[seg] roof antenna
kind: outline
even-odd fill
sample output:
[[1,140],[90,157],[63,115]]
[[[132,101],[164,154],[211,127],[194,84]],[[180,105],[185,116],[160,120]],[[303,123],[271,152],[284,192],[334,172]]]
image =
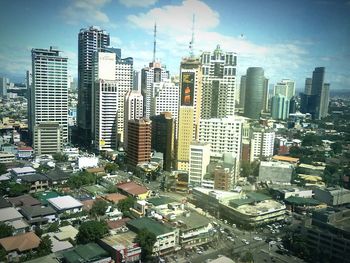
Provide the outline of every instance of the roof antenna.
[[153,54],[153,62],[155,62],[156,50],[156,32],[157,28],[156,23],[155,21],[154,28],[154,39]]
[[194,32],[195,18],[195,14],[193,14],[192,25],[192,36],[191,41],[189,46],[190,52],[190,57],[193,58],[194,56],[194,50],[193,52],[194,44]]

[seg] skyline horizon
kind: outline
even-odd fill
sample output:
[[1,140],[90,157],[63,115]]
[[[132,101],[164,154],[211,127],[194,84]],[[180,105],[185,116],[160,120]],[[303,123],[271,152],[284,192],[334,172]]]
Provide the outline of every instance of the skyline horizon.
[[[140,3],[132,1],[101,0],[96,3],[90,0],[62,1],[61,6],[51,0],[46,7],[20,0],[16,0],[10,3],[1,3],[7,12],[0,16],[0,21],[9,26],[0,29],[1,34],[7,36],[0,40],[0,74],[16,82],[24,82],[26,70],[31,70],[30,61],[30,49],[35,48],[46,48],[57,46],[69,60],[68,70],[70,75],[76,78],[78,74],[77,55],[77,41],[79,30],[95,24],[109,33],[111,40],[110,46],[122,49],[122,57],[132,57],[134,61],[134,69],[139,71],[153,61],[153,26],[157,22],[157,50],[156,57],[170,72],[171,76],[179,75],[180,62],[183,57],[188,57],[190,52],[189,48],[192,32],[192,15],[196,16],[194,31],[194,52],[197,57],[204,51],[212,52],[218,44],[223,51],[233,52],[237,54],[237,80],[246,73],[248,67],[262,67],[271,85],[285,78],[295,80],[297,90],[303,90],[305,78],[311,77],[314,67],[326,67],[326,82],[331,83],[331,90],[347,89],[350,85],[348,74],[350,67],[349,57],[350,55],[349,40],[350,19],[348,15],[350,8],[350,2],[343,0],[338,2],[313,0],[307,3],[293,5],[292,0],[280,3],[270,0],[262,4],[255,0],[248,1],[248,3],[233,3],[229,1],[219,1],[217,6],[212,0],[165,0],[161,1],[151,0]],[[13,23],[5,18],[11,14]],[[310,7],[314,8],[313,13],[307,13]],[[45,22],[52,27],[45,28]],[[334,15],[331,11],[340,11]],[[231,14],[231,10],[238,11]],[[248,7],[255,8],[250,11]],[[17,9],[20,5],[23,9]]]

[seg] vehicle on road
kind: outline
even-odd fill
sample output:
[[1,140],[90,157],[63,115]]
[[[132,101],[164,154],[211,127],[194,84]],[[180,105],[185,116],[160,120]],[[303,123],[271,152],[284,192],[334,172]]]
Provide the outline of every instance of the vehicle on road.
[[262,241],[262,238],[257,236],[256,235],[253,239],[257,241]]

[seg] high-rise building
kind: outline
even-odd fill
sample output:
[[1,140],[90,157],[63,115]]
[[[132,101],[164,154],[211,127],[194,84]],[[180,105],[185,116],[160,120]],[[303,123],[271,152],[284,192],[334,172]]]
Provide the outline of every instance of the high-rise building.
[[[94,53],[93,74],[94,77],[92,103],[91,103],[93,115],[91,123],[93,128],[92,133],[92,138],[95,138],[94,143],[96,149],[115,149],[122,143],[124,136],[124,117],[125,97],[126,93],[132,89],[133,67],[133,59],[129,57],[121,60],[121,50],[112,48],[104,48],[99,51]],[[109,123],[109,125],[102,127],[103,122]],[[108,145],[107,141],[109,141],[113,144]],[[106,140],[103,138],[107,136]],[[103,147],[100,146],[102,142]]]
[[274,148],[275,132],[271,130],[261,127],[254,127],[252,130],[251,134],[250,149],[250,161],[258,160],[262,160],[266,158],[272,157],[274,152]]
[[93,54],[101,48],[109,46],[110,40],[109,34],[105,31],[93,26],[80,30],[78,37],[78,97],[77,118],[78,126],[80,129],[80,135],[83,144],[90,145],[92,130],[91,118],[92,114],[92,100],[93,102],[92,93],[93,91],[92,86],[94,81],[93,72]]
[[245,98],[244,116],[253,119],[259,119],[261,112],[267,110],[267,98],[268,100],[267,91],[268,81],[264,76],[264,72],[263,68],[257,67],[251,67],[247,69],[246,80],[246,86],[245,84],[246,89]]
[[159,115],[151,116],[152,126],[152,149],[157,151],[163,153],[163,169],[170,172],[172,167],[172,163],[174,154],[174,137],[175,139],[174,133],[175,127],[174,119],[170,112],[164,112]]
[[323,88],[321,93],[320,110],[320,117],[323,118],[327,116],[328,116],[329,98],[330,88],[330,84],[328,83],[324,83]]
[[40,122],[34,126],[34,138],[33,143],[36,155],[48,154],[52,154],[63,151],[63,131],[62,126],[57,122]]
[[312,78],[306,78],[305,81],[305,88],[304,93],[307,95],[311,95],[312,82]]
[[180,67],[180,97],[179,116],[177,134],[178,132],[177,141],[177,148],[176,157],[177,161],[176,165],[178,170],[184,170],[188,171],[189,167],[190,147],[191,142],[198,139],[199,129],[199,123],[201,112],[202,82],[202,73],[201,64],[198,58],[190,57],[182,60]]
[[231,52],[225,52],[221,50],[218,44],[213,53],[205,52],[201,54],[202,72],[202,95],[201,118],[205,119],[210,118],[220,118],[234,115],[235,105],[236,81],[236,74],[237,58],[235,53]]
[[329,84],[325,85],[324,81],[325,75],[325,67],[318,67],[313,71],[312,80],[307,77],[305,84],[305,93],[301,93],[301,113],[310,113],[313,119],[320,119],[326,117],[328,113],[329,95]]
[[245,104],[246,84],[246,77],[244,74],[242,77],[241,75],[240,88],[239,105],[239,107],[244,109]]
[[163,66],[160,62],[156,62],[154,61],[150,63],[149,62],[149,67],[146,67],[141,70],[141,89],[144,100],[144,115],[149,118],[151,114],[151,102],[153,94],[154,94],[153,89],[153,84],[156,83],[164,81],[169,78],[169,71],[167,71],[165,66]]
[[127,124],[129,120],[133,120],[142,118],[143,116],[143,97],[140,91],[135,90],[132,90],[128,91],[125,97],[124,116],[124,146],[127,147],[128,141],[127,143],[128,137],[128,126]]
[[5,96],[7,95],[7,91],[8,79],[4,77],[0,77],[0,98],[1,96]]
[[[51,132],[46,129],[41,129],[41,135],[39,136],[35,134],[38,130],[37,126],[42,123],[50,123],[54,126],[56,124],[60,126],[62,139],[62,143],[66,143],[68,139],[68,100],[67,65],[68,58],[60,56],[60,51],[50,46],[50,49],[32,49],[32,85],[30,97],[30,109],[29,114],[31,114],[30,119],[31,122],[29,126],[31,130],[32,136],[36,140],[34,143],[34,149],[38,154],[38,144],[42,148],[47,148],[44,144],[49,141],[37,141],[42,138],[46,137],[45,132],[48,131],[51,135]],[[60,148],[51,147],[51,149],[55,150]]]
[[274,96],[276,95],[280,95],[285,96],[289,101],[295,94],[295,82],[292,80],[287,79],[283,79],[282,81],[275,84],[274,89]]
[[201,119],[200,121],[199,136],[198,140],[201,142],[209,143],[211,148],[211,152],[220,153],[234,153],[236,159],[240,159],[241,155],[242,131],[242,126],[244,122],[244,118],[240,117],[235,117],[231,116],[226,118]]
[[285,120],[288,118],[289,114],[290,101],[289,100],[286,96],[280,94],[276,94],[278,95],[273,96],[272,100],[272,104],[271,115],[272,119],[279,120]]
[[151,100],[151,116],[160,114],[163,112],[170,112],[172,116],[176,123],[178,119],[179,101],[179,86],[169,80],[165,80],[164,82],[153,83],[154,93]]
[[145,118],[141,118],[143,119],[131,120],[128,121],[128,136],[127,155],[126,157],[127,161],[127,165],[132,168],[135,168],[138,164],[150,161],[151,155],[151,121]]
[[190,145],[190,152],[189,173],[189,186],[195,187],[197,186],[201,186],[205,173],[206,175],[207,167],[210,162],[210,144],[207,143],[193,142]]

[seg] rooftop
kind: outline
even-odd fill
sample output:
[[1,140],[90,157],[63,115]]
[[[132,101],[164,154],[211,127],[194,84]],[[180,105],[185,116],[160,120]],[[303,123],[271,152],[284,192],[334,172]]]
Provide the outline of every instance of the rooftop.
[[108,253],[97,244],[95,243],[89,243],[84,245],[80,245],[71,250],[63,252],[62,254],[65,260],[65,262],[70,263],[92,262],[98,261],[100,259],[106,258],[108,257]]
[[0,222],[13,221],[13,220],[23,218],[23,217],[16,209],[12,207],[7,207],[9,208],[4,208],[0,209]]
[[66,196],[62,196],[48,199],[47,201],[57,210],[64,210],[71,209],[84,206],[83,205],[83,204],[71,196],[67,195]]
[[101,197],[108,201],[114,203],[118,203],[118,202],[127,198],[127,196],[117,193],[110,193],[112,194],[107,194]]
[[59,228],[59,232],[54,235],[57,239],[61,241],[64,240],[75,240],[75,238],[79,231],[74,227],[70,225],[62,227]]
[[299,162],[299,158],[295,158],[288,156],[287,156],[276,155],[271,158],[278,161],[283,161],[293,163],[297,163]]
[[108,228],[111,229],[116,229],[126,225],[127,222],[131,220],[131,219],[126,217],[119,220],[115,220],[113,221],[111,220],[107,221]]
[[[180,229],[183,229],[187,231],[193,229],[195,229],[207,226],[208,224],[212,222],[212,220],[202,215],[195,211],[191,210],[192,211],[185,211],[179,215],[179,214],[176,215],[176,219],[174,221],[181,224],[179,224]],[[187,217],[185,213],[189,213]]]
[[55,214],[56,212],[52,207],[32,206],[25,206],[21,208],[21,213],[27,218],[37,217],[41,217]]
[[57,192],[53,191],[44,191],[46,192],[37,193],[36,196],[41,202],[41,203],[45,205],[48,204],[48,199],[53,198],[60,196]]
[[316,206],[321,204],[322,203],[317,200],[312,198],[305,198],[294,196],[292,196],[285,199],[286,202],[289,203],[296,205],[303,206]]
[[27,233],[9,237],[4,238],[0,239],[0,243],[3,248],[8,252],[18,250],[16,251],[23,252],[29,250],[34,249],[38,247],[41,241],[39,237],[33,232],[27,232]]
[[22,196],[8,198],[9,202],[14,206],[16,207],[25,206],[30,206],[41,205],[41,202],[33,197],[29,195],[20,195]]
[[36,170],[34,168],[30,167],[23,167],[21,168],[19,167],[15,168],[12,168],[12,172],[16,174],[16,175],[25,174],[32,173],[36,173]]
[[109,236],[102,239],[103,242],[114,248],[119,248],[121,249],[131,247],[135,244],[134,241],[137,235],[133,232],[131,231],[127,231],[129,232],[122,233],[115,235]]
[[137,231],[138,232],[142,230],[142,229],[146,229],[153,233],[157,236],[172,232],[174,230],[152,219],[147,217],[142,217],[144,218],[139,218],[131,220],[128,223],[127,221],[127,226]]
[[273,200],[266,200],[261,202],[253,204],[244,204],[237,207],[233,208],[234,209],[240,213],[250,216],[260,216],[274,212],[282,210],[285,210],[286,206],[285,205]]
[[127,183],[123,183],[117,184],[117,188],[124,191],[125,192],[130,194],[134,196],[137,195],[144,194],[148,192],[148,189],[145,187],[134,182],[125,182]]
[[41,174],[37,173],[33,174],[29,174],[21,176],[20,178],[22,181],[31,183],[39,181],[48,181],[48,178],[45,176]]
[[151,205],[158,206],[168,204],[174,202],[175,202],[175,200],[169,197],[165,196],[159,196],[161,197],[152,198],[148,199],[147,202],[153,204]]
[[52,181],[62,181],[67,180],[70,176],[69,174],[65,172],[60,169],[56,168],[57,169],[51,170],[49,171],[45,174],[48,179]]
[[2,208],[11,207],[12,205],[7,201],[9,200],[7,200],[2,197],[0,197],[0,210]]

